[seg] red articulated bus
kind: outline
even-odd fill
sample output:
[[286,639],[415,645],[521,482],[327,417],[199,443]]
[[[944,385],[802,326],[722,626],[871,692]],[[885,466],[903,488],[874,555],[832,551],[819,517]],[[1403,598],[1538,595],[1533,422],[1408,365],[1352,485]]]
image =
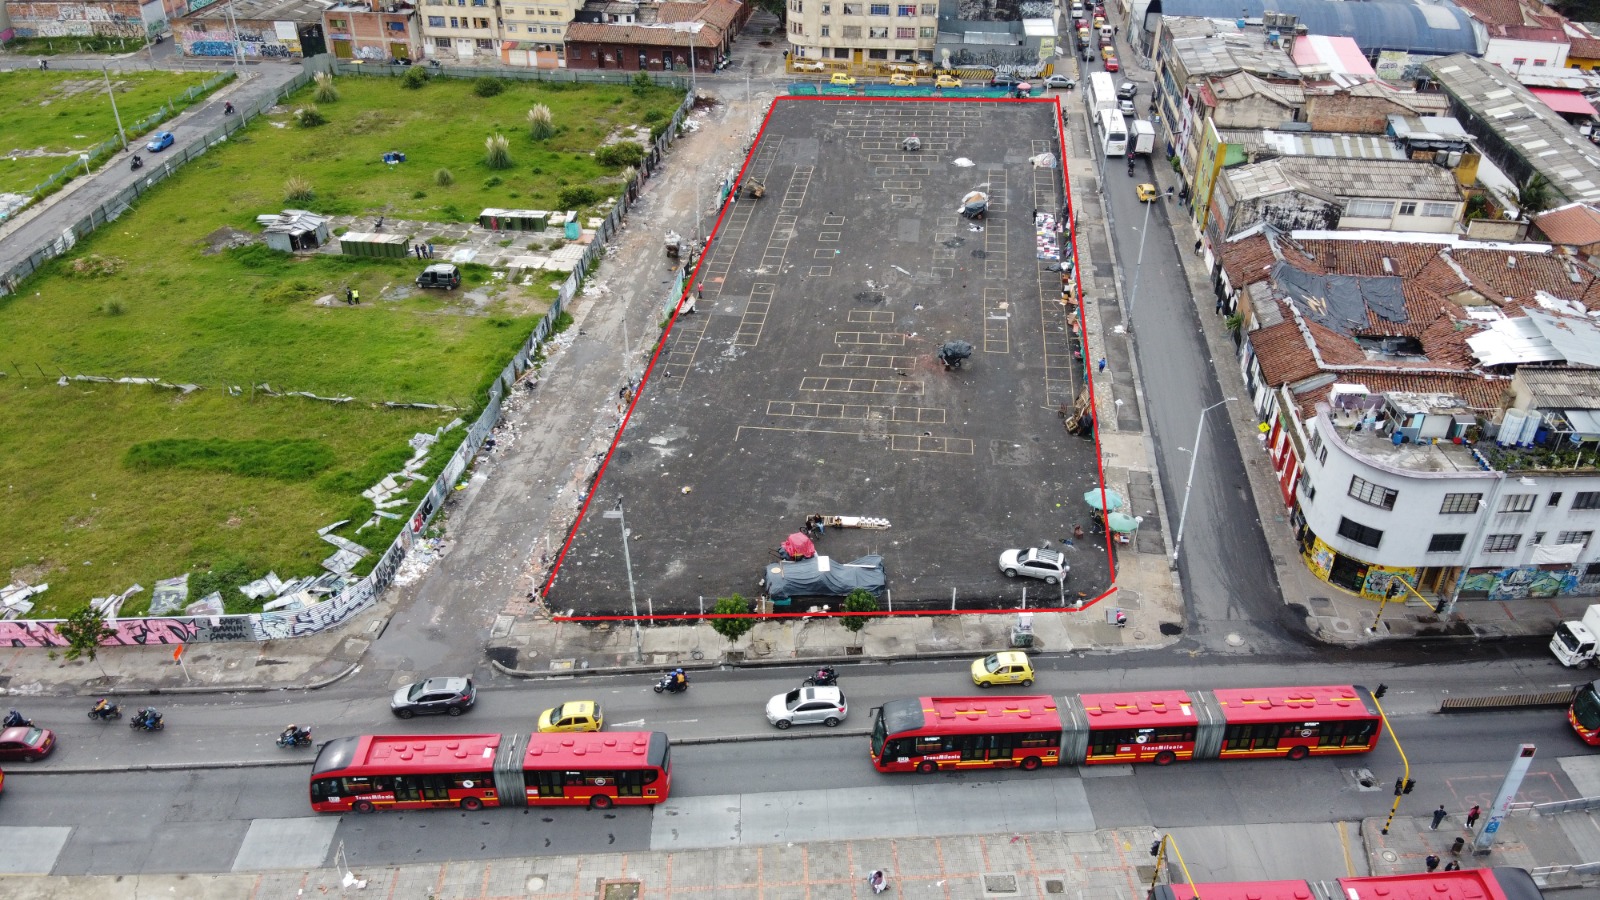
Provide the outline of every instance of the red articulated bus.
[[1180,760],[1283,757],[1361,753],[1374,749],[1381,731],[1381,716],[1369,691],[1359,685],[1193,691],[1167,690],[1066,696],[1058,703],[1049,696],[926,698],[891,701],[878,710],[871,739],[872,764],[880,771],[923,771],[984,767],[1035,769],[1043,765],[1151,762],[1163,766]]
[[586,805],[591,808],[660,803],[669,795],[671,774],[668,736],[660,732],[595,732],[516,735],[359,736],[331,740],[320,749],[309,784],[312,809],[321,812],[371,812],[377,809],[459,808],[469,810],[501,806]]
[[1595,683],[1590,682],[1577,690],[1568,710],[1568,721],[1580,739],[1589,746],[1600,746],[1600,693],[1597,693]]
[[1526,870],[1512,866],[1383,876],[1345,878],[1329,881],[1290,880],[1257,882],[1187,884],[1182,882],[1158,885],[1148,895],[1148,900],[1196,900],[1196,887],[1200,900],[1395,900],[1399,898],[1425,898],[1429,900],[1543,900],[1543,893]]

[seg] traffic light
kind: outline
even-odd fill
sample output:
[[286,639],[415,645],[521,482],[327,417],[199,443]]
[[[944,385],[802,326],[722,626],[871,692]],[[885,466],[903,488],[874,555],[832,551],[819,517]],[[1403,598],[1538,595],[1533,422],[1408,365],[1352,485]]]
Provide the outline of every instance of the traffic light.
[[1402,776],[1401,778],[1397,778],[1394,789],[1394,795],[1398,797],[1404,793],[1405,780]]
[[1387,691],[1387,685],[1382,683],[1381,682],[1373,692],[1373,697],[1376,699],[1380,699],[1384,697]]
[[1153,857],[1159,857],[1162,842],[1159,840],[1153,842],[1150,848],[1150,855]]
[[1410,794],[1413,790],[1416,784],[1415,779],[1408,779],[1404,781],[1403,792],[1405,794]]

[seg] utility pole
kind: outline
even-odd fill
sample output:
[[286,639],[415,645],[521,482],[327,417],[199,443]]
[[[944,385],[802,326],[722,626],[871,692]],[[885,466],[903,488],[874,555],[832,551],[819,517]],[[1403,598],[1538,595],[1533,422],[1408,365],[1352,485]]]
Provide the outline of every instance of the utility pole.
[[1502,784],[1486,820],[1472,842],[1473,856],[1482,856],[1490,853],[1499,829],[1509,814],[1509,809],[1536,753],[1535,744],[1522,744]]
[[120,118],[120,114],[115,103],[114,92],[110,81],[107,67],[103,64],[102,69],[105,80],[108,97],[109,98],[116,122],[120,140],[124,151],[128,149],[127,139]]

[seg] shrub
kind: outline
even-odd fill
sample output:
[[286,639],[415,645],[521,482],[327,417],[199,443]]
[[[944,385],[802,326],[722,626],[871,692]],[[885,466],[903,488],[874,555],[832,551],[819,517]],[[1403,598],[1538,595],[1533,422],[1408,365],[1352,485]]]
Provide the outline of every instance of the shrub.
[[333,103],[339,99],[339,92],[334,84],[331,73],[322,72],[315,75],[316,86],[312,95],[317,103]]
[[326,124],[328,120],[315,106],[308,106],[295,110],[295,116],[296,122],[300,127],[307,128],[317,127]]
[[600,199],[600,193],[593,188],[586,185],[581,185],[564,188],[557,194],[557,204],[560,209],[569,209],[574,210],[594,204]]
[[486,164],[489,168],[499,170],[510,168],[513,163],[509,151],[509,141],[502,135],[496,134],[486,138]]
[[297,203],[307,203],[314,199],[314,189],[309,179],[300,175],[292,175],[284,181],[284,196],[286,202]]
[[[752,618],[722,618],[709,620],[714,631],[731,641],[736,641],[754,627],[756,621]],[[740,615],[747,616],[752,612],[751,603],[736,592],[728,598],[718,598],[711,612],[720,615]]]
[[401,79],[401,84],[403,88],[414,90],[422,88],[428,83],[429,77],[425,69],[420,67],[411,67]]
[[527,116],[530,132],[530,138],[535,141],[542,141],[554,135],[555,131],[552,114],[549,108],[542,104],[537,104],[528,111]]
[[631,79],[631,89],[636,96],[644,96],[649,93],[654,84],[650,76],[646,72],[640,71]]
[[484,188],[494,188],[499,186],[504,182],[499,176],[491,176],[484,180]]
[[653,124],[665,120],[667,117],[665,111],[658,109],[652,109],[645,112],[642,117],[642,121],[648,124]]
[[607,168],[619,168],[627,166],[638,166],[643,160],[645,155],[643,147],[631,141],[624,141],[598,148],[595,152],[595,160]]
[[[843,607],[846,612],[859,613],[872,613],[877,611],[879,607],[874,596],[868,591],[861,588],[854,589],[846,596]],[[872,617],[867,615],[840,617],[840,624],[850,632],[857,633],[861,631]]]
[[496,78],[488,77],[481,77],[474,81],[473,90],[476,95],[483,98],[495,97],[504,91],[504,85],[502,81]]
[[454,177],[452,172],[446,168],[439,168],[434,174],[434,180],[437,186],[451,186],[454,182]]

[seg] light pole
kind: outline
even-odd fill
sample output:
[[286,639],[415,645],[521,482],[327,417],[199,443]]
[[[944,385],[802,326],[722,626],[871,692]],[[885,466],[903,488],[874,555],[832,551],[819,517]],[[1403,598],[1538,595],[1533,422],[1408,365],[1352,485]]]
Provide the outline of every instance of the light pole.
[[1193,900],[1201,900],[1199,888],[1194,882],[1181,855],[1180,851],[1170,833],[1164,835],[1151,846],[1151,853],[1156,859],[1149,896],[1153,897],[1155,889],[1159,882],[1160,874],[1165,858],[1165,850],[1170,845],[1173,852],[1176,857],[1193,894]]
[[1387,692],[1387,686],[1380,683],[1373,691],[1374,704],[1377,708],[1385,730],[1389,735],[1401,757],[1403,765],[1403,775],[1396,781],[1394,793],[1395,798],[1389,815],[1382,829],[1382,834],[1388,834],[1403,794],[1410,794],[1416,784],[1409,776],[1409,761],[1400,744],[1381,706],[1378,702]]
[[1507,476],[1504,472],[1494,471],[1495,482],[1489,493],[1489,498],[1486,504],[1480,500],[1478,510],[1480,515],[1469,541],[1465,546],[1459,573],[1450,595],[1442,605],[1441,615],[1449,616],[1453,612],[1461,590],[1468,575],[1471,562],[1481,546],[1490,518],[1493,514]]
[[619,495],[615,508],[602,513],[603,518],[619,520],[622,536],[622,542],[628,581],[633,621],[635,652],[635,663],[642,663],[642,640],[638,618],[637,606],[634,581],[631,568],[631,556],[629,550],[629,532],[626,526],[622,499]]
[[127,151],[127,142],[125,133],[120,118],[120,114],[115,103],[114,92],[110,81],[107,67],[103,64],[102,69],[105,80],[108,95],[116,122],[123,150]]
[[1133,326],[1132,317],[1133,307],[1136,297],[1140,274],[1142,270],[1142,259],[1145,248],[1151,207],[1156,201],[1152,200],[1145,203],[1145,212],[1144,223],[1141,229],[1141,236],[1133,283],[1127,301],[1128,322],[1129,328]]
[[1206,415],[1213,409],[1237,399],[1229,397],[1207,407],[1200,413],[1194,445],[1191,454],[1191,463],[1188,474],[1172,558],[1173,565],[1178,562],[1181,549],[1182,538],[1198,454],[1200,441],[1202,436]]

